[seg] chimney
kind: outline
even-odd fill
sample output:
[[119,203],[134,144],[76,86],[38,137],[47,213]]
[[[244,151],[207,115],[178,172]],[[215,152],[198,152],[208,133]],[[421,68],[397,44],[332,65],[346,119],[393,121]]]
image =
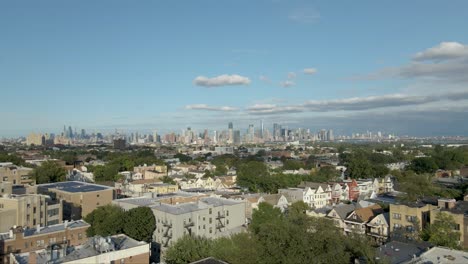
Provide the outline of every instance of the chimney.
[[41,229],[41,228],[40,224],[37,224],[36,227],[36,233],[40,233]]

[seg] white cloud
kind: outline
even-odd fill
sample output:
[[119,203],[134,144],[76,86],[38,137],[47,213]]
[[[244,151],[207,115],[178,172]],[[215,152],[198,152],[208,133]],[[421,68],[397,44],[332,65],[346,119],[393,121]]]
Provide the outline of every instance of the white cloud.
[[385,68],[373,73],[363,76],[356,76],[351,79],[358,80],[375,80],[389,78],[401,78],[423,82],[428,80],[432,83],[426,83],[427,87],[433,85],[436,81],[441,83],[437,84],[447,86],[455,84],[468,84],[468,45],[464,45],[456,42],[443,42],[437,46],[415,54],[410,62],[403,66]]
[[199,76],[194,79],[193,84],[200,86],[211,87],[234,85],[247,85],[251,82],[249,78],[235,74],[231,75],[224,74],[219,76],[213,77],[211,78],[203,76]]
[[317,69],[315,68],[305,68],[303,71],[304,74],[312,75],[316,73],[317,71]]
[[296,76],[296,73],[292,72],[289,72],[287,76],[288,79],[292,79],[296,78],[297,74]]
[[443,42],[438,45],[417,53],[413,56],[413,60],[419,61],[423,61],[432,60],[439,61],[451,59],[456,59],[464,57],[468,57],[468,45],[464,45],[460,43],[456,42]]
[[210,106],[206,104],[194,104],[192,105],[187,105],[186,104],[185,109],[194,110],[216,111],[226,112],[237,111],[238,109],[233,107],[227,106]]
[[307,101],[301,104],[293,105],[287,105],[283,106],[274,104],[257,104],[247,108],[247,111],[251,114],[263,115],[268,114],[294,113],[303,112],[323,112],[346,111],[372,111],[376,109],[391,108],[397,109],[404,106],[411,106],[411,107],[427,105],[432,103],[437,104],[441,102],[459,102],[463,100],[468,100],[468,91],[461,91],[443,94],[421,95],[391,94],[376,96],[347,98],[330,100],[321,100],[323,101],[313,100]]
[[279,84],[284,88],[287,88],[295,85],[295,82],[287,80],[288,81],[284,81]]

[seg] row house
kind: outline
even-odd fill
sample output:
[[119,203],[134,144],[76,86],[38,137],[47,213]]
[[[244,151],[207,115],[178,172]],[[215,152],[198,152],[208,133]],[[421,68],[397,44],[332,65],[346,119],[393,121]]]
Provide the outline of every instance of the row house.
[[330,204],[332,191],[330,185],[322,185],[324,186],[319,185],[318,187],[314,188],[309,187],[303,188],[296,188],[278,189],[278,193],[286,196],[289,200],[289,202],[294,202],[301,201],[307,204],[313,208],[322,208]]
[[189,180],[183,180],[179,181],[179,184],[182,190],[185,189],[198,189],[217,190],[225,189],[229,188],[225,185],[224,185],[223,181],[219,178],[214,179],[210,177],[206,178],[201,178]]
[[364,208],[360,208],[353,211],[345,220],[345,232],[348,233],[354,232],[352,233],[365,234],[366,232],[366,224],[372,219],[379,214],[383,212],[382,208],[378,205],[373,206]]

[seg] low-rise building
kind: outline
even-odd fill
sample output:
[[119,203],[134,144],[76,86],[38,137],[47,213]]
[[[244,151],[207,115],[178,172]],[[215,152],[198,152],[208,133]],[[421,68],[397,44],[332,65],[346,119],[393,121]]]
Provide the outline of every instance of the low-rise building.
[[454,231],[460,232],[459,244],[463,249],[468,249],[468,201],[458,201],[458,202],[454,199],[438,199],[438,207],[431,211],[430,221],[432,225],[436,219],[438,214],[443,213],[447,214],[451,216],[455,222]]
[[82,244],[87,240],[86,231],[90,225],[80,219],[79,221],[67,222],[69,221],[59,224],[45,227],[27,228],[25,229],[20,226],[9,230],[8,232],[0,233],[0,264],[9,263],[10,254],[12,253],[17,254],[39,250],[50,249],[54,247],[73,246],[77,246]]
[[11,254],[11,264],[26,264],[30,263],[39,264],[60,263],[79,264],[84,263],[89,264],[112,263],[129,263],[142,264],[149,263],[150,259],[150,247],[148,243],[135,240],[125,235],[121,234],[107,237],[96,236],[88,239],[84,244],[76,246],[70,247],[66,245],[59,247],[53,247],[49,249],[43,249],[26,253],[15,254]]
[[44,226],[58,224],[62,222],[62,205],[61,201],[53,199],[47,195],[28,194],[22,195],[5,195],[0,198],[0,232],[6,232],[13,226],[20,226],[32,228],[38,226]]
[[13,184],[10,182],[5,181],[5,182],[0,181],[0,197],[4,195],[12,194],[12,192]]
[[9,182],[13,184],[13,185],[18,184],[30,184],[35,182],[31,179],[30,174],[33,170],[30,168],[15,165],[9,162],[5,162],[7,163],[0,163],[0,182]]
[[115,195],[114,188],[107,186],[88,183],[75,181],[69,181],[67,182],[59,182],[55,183],[41,184],[34,186],[37,193],[48,195],[56,199],[63,200],[63,220],[78,220],[84,218],[95,209],[97,208],[111,203]]
[[357,208],[352,204],[340,204],[336,206],[327,214],[328,218],[332,219],[337,227],[344,230],[346,226],[345,221],[345,219]]
[[366,234],[367,230],[367,225],[372,219],[378,215],[383,213],[383,209],[378,205],[373,205],[373,206],[357,209],[352,212],[345,220],[345,229],[344,229],[346,233],[352,233],[350,232],[361,234]]
[[201,236],[209,238],[215,238],[242,231],[246,220],[245,215],[245,202],[221,198],[207,197],[199,200],[198,202],[175,205],[161,204],[151,207],[156,218],[156,229],[152,238],[164,248],[172,244],[184,235],[190,235]]
[[437,207],[433,205],[428,203],[418,202],[416,203],[394,204],[390,204],[389,219],[390,217],[390,231],[392,235],[396,238],[402,236],[411,237],[415,231],[420,231],[427,226],[428,223],[430,223],[430,212]]

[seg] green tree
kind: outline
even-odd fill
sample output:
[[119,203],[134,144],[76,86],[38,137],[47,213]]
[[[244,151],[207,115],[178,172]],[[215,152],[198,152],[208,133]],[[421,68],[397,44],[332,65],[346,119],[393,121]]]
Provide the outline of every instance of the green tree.
[[268,178],[270,175],[267,167],[264,162],[254,161],[249,161],[249,162],[241,164],[238,169],[237,173],[238,175],[237,179],[237,183],[239,186],[247,188],[252,191],[273,191],[267,189],[269,185],[268,184]]
[[410,201],[415,201],[426,196],[432,196],[435,192],[435,188],[432,183],[432,175],[428,174],[416,174],[410,171],[406,172],[400,182],[400,186],[401,191],[405,192],[404,199]]
[[437,164],[436,164],[434,159],[431,157],[423,157],[419,158],[414,158],[410,165],[410,169],[419,174],[424,173],[434,173],[438,168]]
[[62,166],[53,161],[45,161],[39,166],[33,169],[32,173],[31,171],[31,176],[35,179],[38,184],[56,182],[65,181],[66,171]]
[[124,217],[123,232],[134,239],[141,241],[151,242],[153,233],[155,229],[156,225],[155,218],[153,213],[151,209],[147,207],[137,207],[125,212]]
[[294,160],[285,160],[283,163],[283,170],[298,170],[305,167],[304,163],[300,161]]
[[124,212],[119,206],[113,205],[106,205],[97,208],[85,217],[85,221],[91,225],[91,227],[87,229],[87,236],[93,236],[98,235],[105,236],[114,235],[122,233],[123,229],[124,219]]
[[280,209],[276,208],[275,208],[271,205],[263,202],[258,205],[258,209],[254,209],[252,216],[252,221],[250,225],[249,224],[249,229],[254,233],[258,233],[261,227],[264,225],[269,222],[280,221],[283,216]]
[[443,212],[439,212],[436,216],[434,223],[430,225],[426,231],[428,239],[428,241],[438,246],[448,247],[455,249],[459,249],[460,247],[458,243],[460,239],[460,232],[455,230],[456,223],[453,217],[448,214]]
[[210,256],[213,243],[212,241],[206,238],[198,237],[196,238],[187,235],[177,240],[177,242],[168,249],[165,256],[166,263],[171,264],[181,264],[190,263]]
[[171,177],[167,176],[163,176],[161,179],[163,183],[172,184],[176,184],[176,183]]
[[192,160],[193,159],[189,156],[181,153],[176,153],[178,154],[174,155],[174,158],[178,158],[180,161],[181,162],[188,162]]

